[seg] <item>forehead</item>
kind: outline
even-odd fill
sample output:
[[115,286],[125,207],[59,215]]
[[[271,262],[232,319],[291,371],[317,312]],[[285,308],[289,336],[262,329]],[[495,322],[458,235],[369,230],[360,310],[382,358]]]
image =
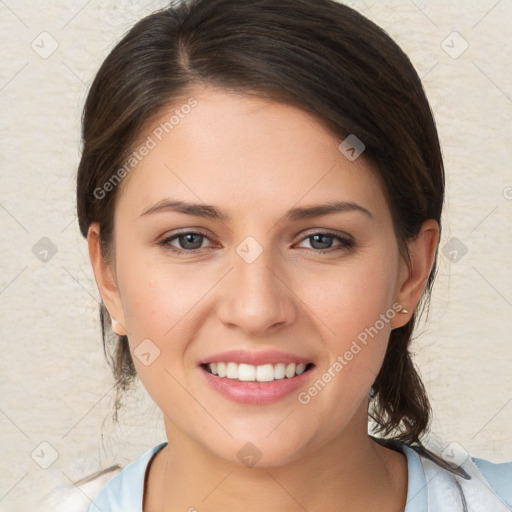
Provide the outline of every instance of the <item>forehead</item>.
[[237,205],[278,211],[281,206],[329,200],[358,200],[372,206],[386,208],[379,180],[370,166],[362,157],[350,162],[337,148],[341,141],[328,131],[311,115],[295,107],[252,96],[208,88],[192,90],[188,97],[170,107],[145,128],[134,147],[138,151],[145,145],[149,148],[140,159],[123,184],[120,201],[134,212],[141,213],[144,207],[168,197],[222,205],[223,209],[236,211]]

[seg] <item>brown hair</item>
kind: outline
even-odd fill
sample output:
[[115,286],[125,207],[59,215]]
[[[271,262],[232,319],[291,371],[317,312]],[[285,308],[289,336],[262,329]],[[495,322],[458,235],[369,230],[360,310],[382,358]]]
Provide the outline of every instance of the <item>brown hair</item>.
[[[107,261],[111,254],[113,222],[117,186],[99,199],[97,194],[123,164],[148,121],[186,94],[189,87],[202,84],[246,92],[293,105],[312,114],[341,140],[353,133],[365,144],[364,158],[372,163],[386,194],[401,252],[407,258],[407,242],[415,238],[425,220],[434,219],[440,224],[444,192],[444,169],[435,123],[420,80],[409,59],[385,31],[351,8],[331,0],[187,0],[143,18],[127,33],[106,58],[96,76],[86,100],[83,117],[83,152],[77,176],[77,207],[80,230],[85,238],[92,221],[100,224],[103,253]],[[425,389],[412,360],[409,349],[417,312],[406,325],[392,331],[382,367],[374,382],[370,399],[370,417],[376,421],[376,432],[423,449],[421,439],[429,428],[431,411]],[[100,310],[105,352],[111,363],[119,392],[126,389],[136,374],[126,336],[118,337],[112,334],[109,314],[102,303]],[[436,270],[434,263],[419,310],[427,305]]]

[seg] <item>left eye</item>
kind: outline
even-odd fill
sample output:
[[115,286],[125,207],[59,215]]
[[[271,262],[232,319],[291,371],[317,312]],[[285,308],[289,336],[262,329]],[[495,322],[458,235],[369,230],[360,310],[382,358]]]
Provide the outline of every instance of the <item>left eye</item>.
[[[310,240],[310,243],[315,244],[319,244],[321,247],[313,247],[316,251],[320,253],[353,248],[354,244],[353,239],[347,236],[341,236],[333,233],[325,232],[318,232],[309,235],[303,239],[303,241]],[[337,239],[340,243],[336,246],[332,247],[332,240]]]
[[[355,244],[352,238],[347,235],[343,236],[327,232],[317,232],[308,235],[301,240],[301,244],[308,239],[313,246],[312,249],[316,252],[321,253],[352,248]],[[207,236],[201,233],[195,232],[185,232],[173,235],[162,240],[159,245],[167,248],[176,253],[193,253],[204,248],[202,245],[205,239],[210,240]],[[171,243],[176,240],[178,240],[179,248]],[[333,246],[333,242],[336,238],[340,243],[337,245]],[[320,245],[320,247],[314,247],[314,245]]]

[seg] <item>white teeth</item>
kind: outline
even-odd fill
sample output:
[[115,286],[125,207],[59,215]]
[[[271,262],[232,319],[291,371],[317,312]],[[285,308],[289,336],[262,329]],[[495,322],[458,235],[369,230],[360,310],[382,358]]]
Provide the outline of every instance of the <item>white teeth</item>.
[[239,364],[232,362],[220,362],[216,363],[210,363],[207,365],[211,373],[220,377],[225,377],[229,379],[244,381],[248,381],[269,382],[286,378],[291,378],[302,374],[306,368],[305,364],[298,364],[292,363],[288,364],[282,363],[278,363],[274,365],[268,364],[256,366],[248,364]]
[[[217,373],[219,377],[226,377],[226,364],[224,363],[220,362],[218,363],[217,364]],[[211,366],[210,369],[211,371]]]
[[238,379],[242,381],[255,381],[256,379],[256,367],[252,365],[244,364],[240,364],[238,367]]
[[306,366],[305,364],[298,364],[295,371],[296,371],[297,376],[298,375],[302,374],[305,370]]
[[237,379],[238,377],[238,366],[237,364],[233,362],[229,362],[228,364],[227,362],[226,373],[226,377],[232,379]]
[[279,363],[274,366],[274,378],[277,379],[283,379],[285,376],[286,365],[283,363]]
[[269,382],[273,380],[274,380],[274,368],[272,364],[268,364],[264,365],[258,366],[256,368],[256,380],[260,382]]
[[295,376],[295,371],[296,367],[295,363],[290,363],[286,368],[285,372],[285,376],[288,378]]

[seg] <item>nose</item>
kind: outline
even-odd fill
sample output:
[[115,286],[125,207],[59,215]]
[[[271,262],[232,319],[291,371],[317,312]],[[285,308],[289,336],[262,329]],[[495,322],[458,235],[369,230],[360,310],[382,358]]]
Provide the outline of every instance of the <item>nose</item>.
[[274,330],[292,324],[296,315],[296,297],[288,284],[289,278],[284,266],[273,258],[270,250],[265,249],[252,261],[236,252],[233,257],[233,268],[226,277],[221,293],[218,315],[221,321],[228,327],[238,329],[248,336],[268,336],[270,330]]

